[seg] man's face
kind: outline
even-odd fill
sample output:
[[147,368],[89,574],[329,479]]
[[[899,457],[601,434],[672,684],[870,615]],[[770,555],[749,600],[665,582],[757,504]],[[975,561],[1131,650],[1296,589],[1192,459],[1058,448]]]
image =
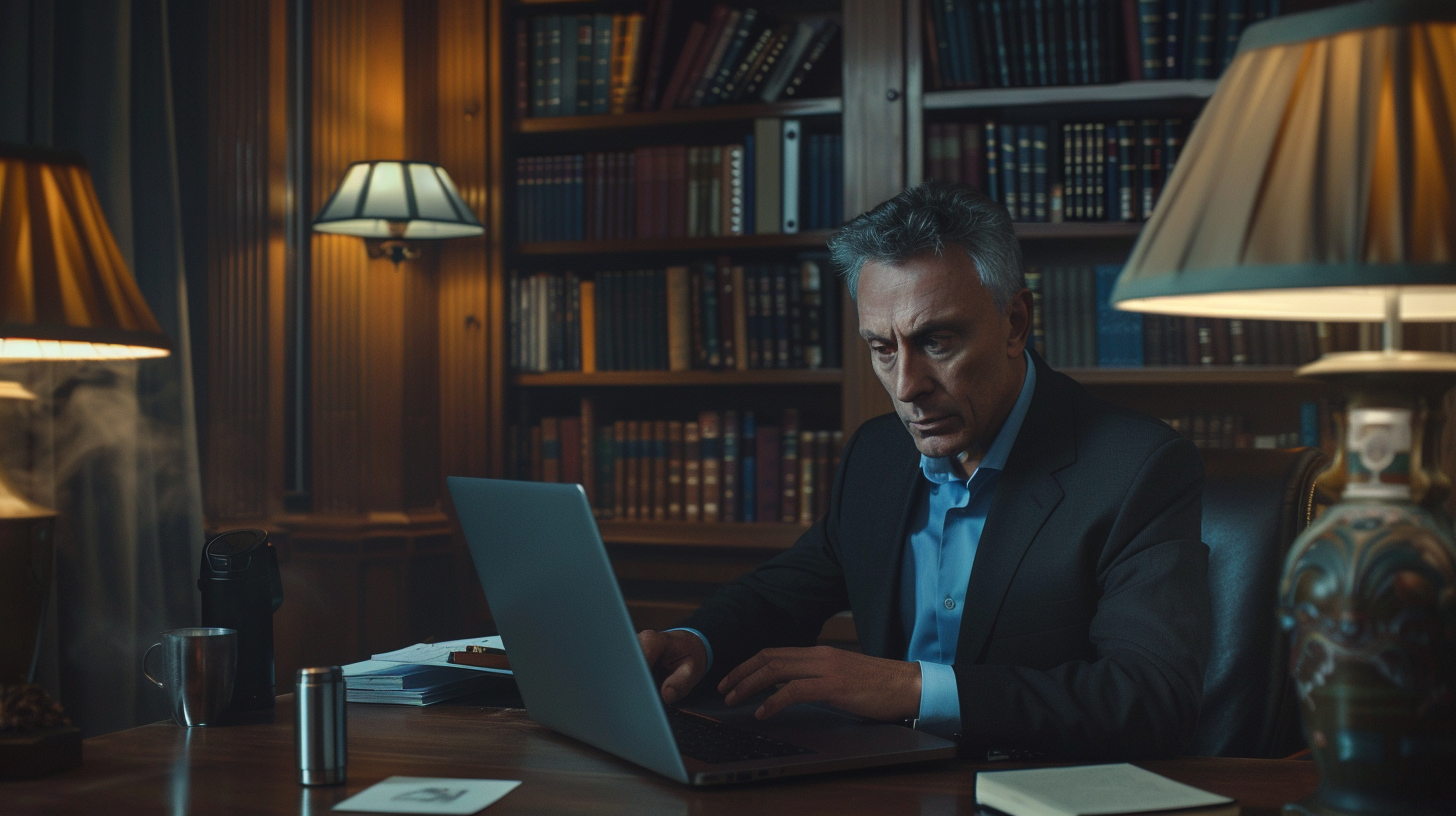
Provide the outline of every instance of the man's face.
[[858,283],[857,302],[860,331],[868,343],[875,370],[922,455],[945,458],[966,450],[977,463],[1016,402],[1025,375],[1023,351],[1029,326],[1030,294],[1024,290],[1009,303],[1005,315],[997,311],[990,291],[982,285],[973,261],[960,247],[947,246],[942,257],[929,252],[897,264],[864,263]]

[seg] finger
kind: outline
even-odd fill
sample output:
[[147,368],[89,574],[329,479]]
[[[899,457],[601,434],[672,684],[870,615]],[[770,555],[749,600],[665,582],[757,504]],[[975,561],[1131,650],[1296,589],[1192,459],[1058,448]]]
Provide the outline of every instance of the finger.
[[696,662],[693,658],[687,658],[680,662],[662,684],[661,691],[664,701],[670,704],[675,702],[687,694],[695,683],[699,669]]
[[741,680],[759,669],[767,659],[764,651],[760,651],[752,657],[737,666],[720,681],[717,688],[720,693],[726,693],[738,684]]
[[659,632],[652,630],[641,630],[637,635],[641,647],[649,667],[655,667],[666,646],[666,638]]
[[755,717],[760,720],[774,716],[785,708],[796,703],[820,702],[832,699],[835,683],[829,678],[815,678],[793,680],[786,684],[778,691],[769,697],[755,712]]
[[725,702],[730,705],[735,705],[769,687],[781,683],[822,675],[814,660],[792,655],[782,655],[765,660],[758,669],[740,680],[725,696]]

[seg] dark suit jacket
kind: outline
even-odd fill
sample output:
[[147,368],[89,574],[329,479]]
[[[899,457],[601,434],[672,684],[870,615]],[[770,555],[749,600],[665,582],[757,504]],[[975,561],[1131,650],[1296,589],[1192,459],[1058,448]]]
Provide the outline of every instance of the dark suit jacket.
[[[1200,540],[1202,473],[1201,457],[1190,442],[1153,418],[1104,403],[1033,355],[1038,379],[1030,407],[997,486],[970,577],[954,664],[962,717],[962,746],[973,754],[1004,749],[1046,752],[1052,755],[1117,759],[1177,755],[1194,733],[1210,639],[1207,548]],[[924,499],[926,486],[912,438],[895,415],[885,415],[865,423],[845,446],[827,514],[788,550],[716,593],[684,624],[704,632],[715,653],[710,683],[764,647],[813,645],[826,618],[847,608],[853,612],[861,648],[870,655],[904,660],[907,646],[899,599],[900,569],[913,509]]]

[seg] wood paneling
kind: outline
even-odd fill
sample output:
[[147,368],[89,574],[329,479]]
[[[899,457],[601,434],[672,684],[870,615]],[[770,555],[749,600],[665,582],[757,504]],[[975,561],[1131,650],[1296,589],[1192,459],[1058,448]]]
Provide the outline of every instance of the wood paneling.
[[[902,4],[880,0],[843,0],[843,58],[844,216],[850,219],[904,190],[906,184],[905,155],[906,124],[905,22]],[[859,337],[857,321],[852,316],[843,323],[844,379],[841,408],[846,435],[851,434],[865,420],[892,410],[889,398],[874,373],[864,341]],[[847,295],[843,302],[853,305]]]
[[212,521],[257,522],[282,508],[282,403],[284,246],[283,235],[286,161],[285,0],[240,0],[215,7],[209,12],[209,95],[228,104],[209,105],[208,252],[209,297],[208,314],[209,425],[205,430],[204,490],[205,512]]

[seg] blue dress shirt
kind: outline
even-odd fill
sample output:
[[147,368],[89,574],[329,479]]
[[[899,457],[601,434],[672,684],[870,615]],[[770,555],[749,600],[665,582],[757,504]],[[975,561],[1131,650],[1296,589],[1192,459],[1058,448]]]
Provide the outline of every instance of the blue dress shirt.
[[[958,641],[962,609],[974,560],[998,478],[1025,418],[1035,388],[1036,374],[1030,353],[1026,353],[1026,377],[1015,405],[974,473],[964,483],[954,474],[950,457],[921,457],[921,471],[930,483],[926,499],[917,510],[901,565],[901,620],[907,625],[907,661],[918,661],[921,669],[922,690],[917,728],[952,737],[960,731],[960,711],[957,682],[952,667]],[[706,645],[709,668],[713,661],[711,646],[703,632],[686,627],[670,631],[690,631]]]
[[922,690],[917,728],[952,737],[960,731],[960,709],[957,683],[953,669],[966,591],[983,529],[999,477],[1025,418],[1035,387],[1036,371],[1028,353],[1026,378],[1016,402],[974,473],[964,482],[954,473],[952,457],[921,457],[921,471],[930,484],[924,501],[918,506],[903,555],[901,571],[901,618],[907,629],[907,660],[920,663]]

